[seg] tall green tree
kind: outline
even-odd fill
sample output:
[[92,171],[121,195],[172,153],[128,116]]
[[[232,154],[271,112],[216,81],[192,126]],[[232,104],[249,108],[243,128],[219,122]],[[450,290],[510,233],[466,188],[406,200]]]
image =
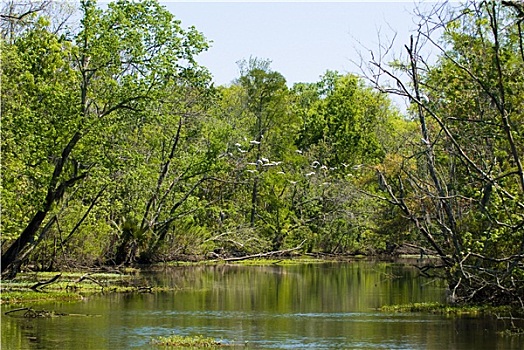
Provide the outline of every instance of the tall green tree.
[[381,125],[386,125],[391,115],[388,102],[385,97],[375,92],[369,87],[365,86],[363,80],[353,75],[341,75],[336,72],[328,71],[318,83],[307,86],[303,84],[296,85],[295,90],[300,96],[303,111],[304,126],[300,136],[299,145],[306,149],[314,145],[324,144],[328,151],[320,156],[323,162],[332,166],[338,166],[343,163],[352,166],[365,163],[370,164],[379,162],[384,156],[384,148],[380,145],[377,133]]
[[14,262],[18,255],[33,239],[34,233],[39,227],[55,201],[61,198],[66,188],[86,177],[72,170],[68,178],[60,179],[63,167],[60,155],[65,151],[65,156],[69,156],[70,150],[63,147],[68,141],[70,131],[78,120],[79,109],[75,99],[79,94],[70,88],[79,84],[79,78],[71,67],[70,60],[74,49],[71,43],[61,39],[46,30],[47,21],[40,19],[35,27],[25,33],[13,44],[2,43],[2,59],[3,63],[2,76],[2,124],[3,129],[2,146],[3,179],[2,183],[3,239],[16,239],[2,256],[2,271]]
[[[94,1],[82,1],[80,5],[81,15],[81,30],[73,37],[62,36],[49,32],[45,27],[27,31],[2,53],[16,55],[14,70],[19,69],[19,75],[14,71],[4,75],[7,84],[16,87],[15,91],[25,88],[25,104],[18,103],[19,108],[25,108],[27,113],[16,113],[11,107],[16,101],[16,95],[3,105],[7,129],[7,135],[16,134],[28,127],[36,127],[47,134],[40,136],[45,145],[33,141],[30,132],[14,136],[17,145],[25,145],[33,149],[26,152],[8,151],[7,162],[16,164],[29,173],[37,173],[41,186],[29,182],[23,192],[37,203],[22,214],[27,220],[21,231],[14,230],[10,237],[17,237],[2,255],[2,270],[11,269],[15,272],[25,256],[38,241],[37,237],[47,225],[49,215],[67,192],[105,171],[98,171],[104,158],[98,159],[106,131],[121,132],[117,125],[127,118],[147,118],[146,110],[166,97],[170,86],[183,86],[200,75],[194,56],[208,47],[202,35],[193,28],[184,31],[174,16],[154,1],[135,3],[120,1],[110,3],[106,10],[100,10]],[[25,74],[29,83],[38,82],[36,86],[12,82]],[[34,151],[34,162],[22,160]],[[14,187],[22,183],[13,175]],[[112,182],[110,176],[105,180]]]
[[294,99],[293,107],[303,122],[297,141],[297,146],[306,162],[302,169],[302,174],[308,175],[300,193],[302,199],[297,203],[308,203],[299,210],[303,222],[307,222],[313,235],[312,246],[327,252],[372,251],[383,249],[385,237],[378,239],[376,234],[380,229],[375,214],[381,206],[375,198],[363,196],[363,191],[375,193],[376,181],[373,168],[384,161],[386,155],[396,143],[393,134],[402,128],[401,119],[387,98],[364,84],[364,80],[353,75],[342,75],[329,70],[317,83],[297,84],[293,87]]
[[[280,147],[285,147],[286,143],[279,132],[285,124],[278,124],[288,115],[285,102],[287,90],[285,79],[280,73],[269,70],[270,61],[261,61],[252,57],[249,61],[240,62],[241,75],[237,82],[243,89],[244,94],[242,103],[247,117],[252,120],[248,133],[250,145],[254,149],[252,161],[258,163],[256,171],[261,172],[263,163],[270,163],[261,159],[269,159],[282,154],[282,149],[279,150],[276,141],[280,143]],[[250,223],[253,227],[256,221],[259,192],[259,176],[255,176],[253,182],[251,201]]]
[[[258,241],[257,249],[280,249],[283,245],[290,227],[293,223],[289,197],[294,189],[289,180],[292,175],[296,158],[295,140],[300,124],[300,120],[291,108],[291,96],[284,77],[270,68],[270,61],[253,58],[239,62],[240,76],[233,85],[221,90],[221,107],[217,112],[217,119],[229,127],[227,143],[227,156],[230,165],[229,182],[234,189],[228,199],[231,203],[223,213],[226,218],[234,217],[237,227],[233,230],[246,241]],[[236,248],[244,249],[239,243]]]

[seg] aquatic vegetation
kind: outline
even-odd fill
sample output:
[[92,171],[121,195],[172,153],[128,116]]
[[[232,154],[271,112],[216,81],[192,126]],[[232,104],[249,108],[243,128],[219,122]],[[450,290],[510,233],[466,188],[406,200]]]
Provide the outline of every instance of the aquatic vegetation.
[[43,302],[52,300],[59,301],[77,301],[82,299],[84,297],[80,294],[63,291],[38,292],[31,290],[15,290],[3,289],[6,287],[2,286],[2,290],[0,300],[0,304],[15,304],[25,302]]
[[437,302],[431,302],[429,303],[414,303],[398,305],[386,305],[381,307],[379,311],[390,312],[419,312],[440,314],[461,316],[462,315],[467,315],[471,316],[480,315],[491,315],[508,314],[513,310],[507,306],[498,306],[496,307],[488,305],[450,305]]
[[130,274],[112,273],[94,273],[72,272],[61,273],[58,279],[56,273],[42,272],[37,273],[22,273],[12,280],[2,280],[0,288],[1,292],[0,297],[0,303],[8,303],[37,302],[54,300],[61,301],[77,301],[88,295],[104,292],[118,292],[122,293],[139,292],[153,292],[165,290],[166,288],[151,287],[144,281]]
[[168,337],[160,337],[156,339],[152,340],[152,344],[162,346],[178,347],[189,348],[215,348],[223,345],[213,338],[207,337],[202,336],[204,335],[188,336],[173,335]]

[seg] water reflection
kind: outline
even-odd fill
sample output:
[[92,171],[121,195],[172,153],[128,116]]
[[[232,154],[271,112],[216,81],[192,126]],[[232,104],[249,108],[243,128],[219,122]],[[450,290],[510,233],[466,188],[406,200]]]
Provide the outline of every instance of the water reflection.
[[248,348],[267,349],[371,349],[500,349],[523,348],[523,340],[499,337],[495,333],[504,324],[480,319],[462,319],[423,314],[389,314],[376,311],[381,305],[428,301],[442,301],[445,289],[436,282],[419,277],[416,270],[404,264],[358,262],[261,267],[245,266],[182,267],[144,273],[143,277],[151,284],[175,287],[176,291],[154,294],[113,294],[93,297],[81,303],[57,303],[37,306],[67,313],[86,314],[94,316],[28,320],[2,316],[2,348],[13,349],[146,349],[155,348],[148,342],[153,337],[173,334],[188,335],[201,334],[237,344],[247,344]]

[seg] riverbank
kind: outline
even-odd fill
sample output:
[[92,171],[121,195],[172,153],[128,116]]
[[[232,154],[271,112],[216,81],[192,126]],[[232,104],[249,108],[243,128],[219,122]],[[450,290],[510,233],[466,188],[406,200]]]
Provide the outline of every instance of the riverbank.
[[138,276],[138,270],[129,270],[119,271],[115,270],[114,272],[37,272],[19,273],[14,279],[8,280],[2,280],[0,292],[0,304],[7,304],[34,303],[40,302],[55,301],[74,301],[81,300],[87,296],[99,293],[121,293],[144,292],[154,292],[164,290],[166,288],[150,286]]

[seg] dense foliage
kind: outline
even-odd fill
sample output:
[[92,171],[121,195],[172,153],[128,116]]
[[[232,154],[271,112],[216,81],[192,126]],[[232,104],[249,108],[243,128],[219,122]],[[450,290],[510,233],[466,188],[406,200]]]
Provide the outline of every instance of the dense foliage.
[[[270,61],[252,58],[239,62],[240,75],[231,85],[215,87],[208,71],[197,63],[197,55],[209,48],[204,35],[192,27],[185,30],[177,19],[154,0],[140,2],[114,1],[101,10],[93,1],[84,0],[71,20],[63,19],[69,8],[52,3],[8,3],[2,11],[2,37],[1,41],[2,185],[1,190],[2,272],[15,274],[24,263],[46,270],[69,266],[146,263],[182,258],[230,257],[296,248],[315,254],[380,253],[405,243],[438,257],[455,299],[521,304],[524,281],[524,178],[521,158],[524,150],[522,102],[524,55],[522,29],[523,7],[517,3],[466,3],[448,19],[436,10],[442,35],[434,40],[434,30],[421,31],[407,46],[407,58],[385,66],[381,61],[371,61],[374,90],[359,76],[328,71],[315,83],[300,83],[289,87],[284,76],[272,70]],[[442,53],[432,66],[421,60],[419,42],[434,44]],[[412,104],[403,117],[383,92],[407,96]],[[378,79],[386,74],[395,85],[383,86]]]

